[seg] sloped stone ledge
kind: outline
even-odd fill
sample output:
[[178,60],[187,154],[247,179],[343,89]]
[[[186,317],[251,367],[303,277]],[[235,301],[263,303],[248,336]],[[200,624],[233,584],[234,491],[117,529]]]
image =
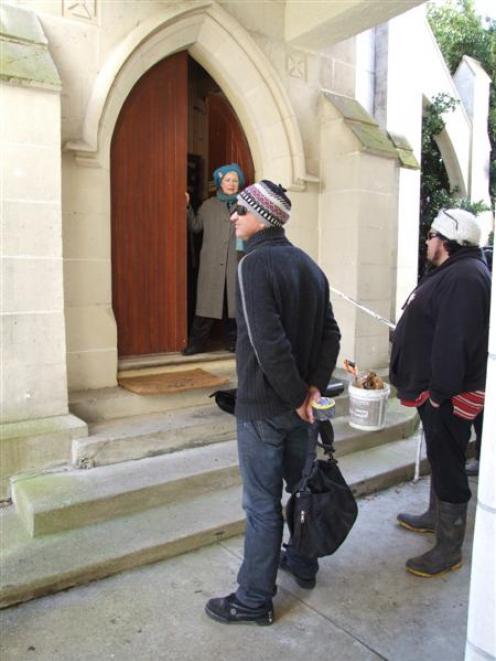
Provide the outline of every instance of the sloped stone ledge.
[[48,49],[48,43],[36,14],[32,12],[2,3],[0,10],[0,79],[10,84],[44,88],[60,91],[62,86],[58,72]]
[[362,106],[357,100],[341,95],[335,94],[326,90],[322,90],[323,97],[328,100],[342,116],[345,124],[359,141],[361,151],[378,156],[398,160],[401,167],[412,169],[420,169],[419,164],[413,153],[412,147],[404,137],[385,132],[368,112]]

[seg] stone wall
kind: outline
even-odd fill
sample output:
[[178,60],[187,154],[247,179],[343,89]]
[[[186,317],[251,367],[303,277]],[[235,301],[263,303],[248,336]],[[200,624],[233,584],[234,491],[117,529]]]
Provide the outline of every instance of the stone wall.
[[48,51],[46,38],[34,14],[3,6],[0,46],[2,50],[2,67],[0,74],[1,226],[2,273],[1,318],[2,350],[1,354],[0,499],[8,496],[9,478],[12,474],[67,462],[70,456],[70,442],[73,437],[87,434],[86,424],[68,414],[62,247],[60,129],[60,79]]

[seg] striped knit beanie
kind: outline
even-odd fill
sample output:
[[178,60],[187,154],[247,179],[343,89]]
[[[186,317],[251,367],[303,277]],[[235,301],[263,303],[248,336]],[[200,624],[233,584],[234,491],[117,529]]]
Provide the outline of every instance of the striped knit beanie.
[[262,180],[249,186],[238,195],[238,203],[242,206],[246,207],[250,212],[259,217],[260,222],[268,226],[282,227],[289,220],[291,208],[291,203],[289,199],[285,194],[286,190],[281,185],[277,185],[268,180]]

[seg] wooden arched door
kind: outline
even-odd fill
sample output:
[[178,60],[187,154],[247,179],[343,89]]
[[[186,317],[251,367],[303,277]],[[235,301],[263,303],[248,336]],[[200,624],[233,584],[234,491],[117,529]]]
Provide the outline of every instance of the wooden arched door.
[[119,356],[128,356],[178,351],[186,344],[186,230],[185,207],[187,141],[187,107],[188,57],[187,52],[180,52],[158,63],[142,76],[128,96],[119,115],[111,145],[112,283],[113,308],[117,323]]
[[208,128],[209,134],[208,138],[209,152],[208,165],[209,179],[216,168],[225,164],[234,162],[239,164],[245,175],[247,185],[254,182],[254,168],[248,144],[242,128],[234,111],[224,95],[212,93],[207,96]]

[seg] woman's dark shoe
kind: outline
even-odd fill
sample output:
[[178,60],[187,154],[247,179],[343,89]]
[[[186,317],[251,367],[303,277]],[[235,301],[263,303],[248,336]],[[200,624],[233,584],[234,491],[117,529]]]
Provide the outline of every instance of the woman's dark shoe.
[[304,578],[296,574],[289,566],[287,557],[286,553],[282,550],[280,557],[279,567],[283,570],[292,575],[299,587],[306,589],[312,589],[316,586],[316,581],[315,577],[309,578]]
[[188,346],[182,351],[182,355],[187,356],[196,354],[203,353],[206,351],[206,346],[201,344],[188,344]]
[[262,626],[270,625],[273,621],[273,607],[271,601],[268,605],[257,608],[249,608],[237,600],[235,593],[223,597],[210,599],[207,603],[205,609],[206,614],[213,619],[219,622],[227,624],[236,623],[255,623]]

